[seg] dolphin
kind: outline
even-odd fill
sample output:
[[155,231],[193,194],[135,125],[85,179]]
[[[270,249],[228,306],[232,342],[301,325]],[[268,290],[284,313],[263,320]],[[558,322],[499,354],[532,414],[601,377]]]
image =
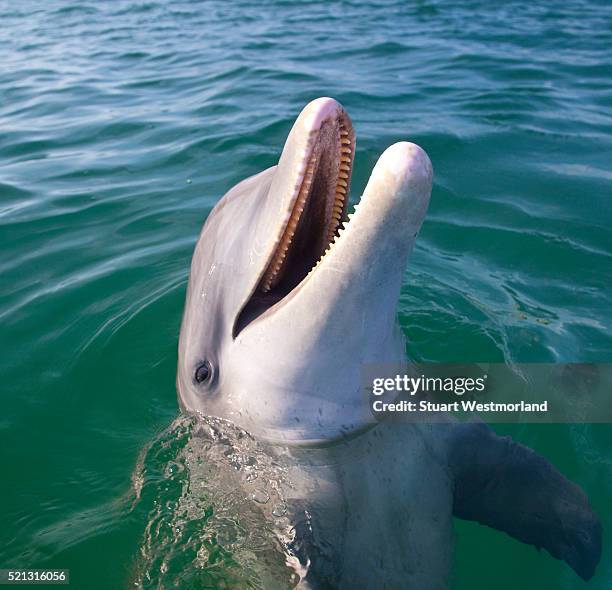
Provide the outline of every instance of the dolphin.
[[393,424],[374,420],[362,391],[361,368],[367,364],[406,363],[404,338],[396,320],[396,308],[406,264],[428,209],[433,175],[431,162],[424,150],[410,142],[399,142],[386,149],[376,164],[359,203],[350,215],[348,199],[356,142],[351,120],[339,102],[325,96],[307,104],[293,125],[277,165],[238,183],[220,200],[206,220],[193,256],[179,341],[177,387],[180,407],[186,412],[245,430],[275,453],[290,457],[287,513],[297,540],[292,546],[302,566],[299,588],[447,588],[452,564],[453,542],[452,516],[475,521],[504,532],[565,561],[585,581],[593,575],[601,554],[602,527],[584,492],[533,451],[477,423]]

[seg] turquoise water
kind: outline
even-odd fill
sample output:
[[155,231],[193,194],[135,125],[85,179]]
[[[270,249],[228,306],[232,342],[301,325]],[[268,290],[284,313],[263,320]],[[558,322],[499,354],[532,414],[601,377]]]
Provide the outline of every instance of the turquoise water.
[[[2,381],[0,425],[1,488],[0,567],[70,567],[73,588],[119,588],[133,585],[140,549],[150,541],[147,529],[174,476],[165,469],[183,443],[181,437],[157,436],[178,415],[174,385],[177,339],[190,257],[200,226],[220,196],[239,180],[275,163],[294,117],[309,100],[325,94],[339,99],[351,114],[358,136],[353,195],[359,195],[379,154],[391,143],[407,138],[425,147],[435,166],[435,183],[430,211],[406,275],[399,313],[413,358],[433,361],[612,362],[612,202],[612,9],[607,2],[287,2],[84,2],[16,2],[0,1],[0,374]],[[612,553],[608,542],[596,578],[584,585],[564,564],[474,523],[457,523],[457,560],[453,588],[611,588]],[[587,491],[604,522],[605,544],[612,529],[612,427],[605,425],[499,427],[541,452]],[[144,473],[146,493],[135,504],[132,473]],[[216,587],[225,582],[222,558]]]

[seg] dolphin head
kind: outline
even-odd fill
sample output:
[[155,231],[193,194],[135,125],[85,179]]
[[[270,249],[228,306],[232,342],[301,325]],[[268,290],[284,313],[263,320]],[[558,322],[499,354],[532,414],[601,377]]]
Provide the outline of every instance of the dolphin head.
[[221,199],[207,219],[194,252],[179,343],[177,386],[181,407],[189,411],[225,419],[266,440],[289,443],[326,442],[363,428],[373,421],[361,382],[361,369],[364,364],[404,362],[405,345],[396,321],[396,306],[407,261],[428,206],[432,181],[432,166],[426,153],[414,144],[403,142],[392,145],[380,156],[354,214],[347,216],[349,188],[356,138],[348,115],[339,103],[330,98],[319,98],[306,106],[293,125],[277,165],[236,185]]

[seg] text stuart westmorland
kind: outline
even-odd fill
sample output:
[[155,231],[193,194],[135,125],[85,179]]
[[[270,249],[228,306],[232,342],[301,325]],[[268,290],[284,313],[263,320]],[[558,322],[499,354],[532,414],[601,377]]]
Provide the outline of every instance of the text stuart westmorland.
[[477,377],[429,377],[422,375],[417,377],[404,374],[398,374],[393,377],[379,377],[372,379],[371,393],[373,394],[372,403],[372,410],[376,413],[396,412],[413,413],[421,412],[426,413],[454,413],[463,412],[467,413],[482,412],[486,413],[531,412],[548,412],[548,401],[544,400],[538,403],[533,403],[522,401],[508,403],[498,402],[483,402],[472,399],[465,399],[454,401],[433,401],[426,399],[415,400],[397,399],[390,401],[382,400],[379,396],[392,394],[407,394],[411,396],[434,394],[453,394],[459,396],[466,394],[480,394],[486,390],[487,374]]

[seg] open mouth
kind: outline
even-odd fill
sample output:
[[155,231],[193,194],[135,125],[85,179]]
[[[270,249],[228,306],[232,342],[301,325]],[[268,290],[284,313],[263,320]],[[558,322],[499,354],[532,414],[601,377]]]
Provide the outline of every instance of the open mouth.
[[234,328],[234,337],[249,323],[283,299],[304,281],[309,274],[322,259],[337,235],[341,226],[347,218],[350,182],[355,148],[355,135],[349,117],[343,110],[323,121],[319,127],[311,131],[304,161],[301,181],[293,196],[291,212],[279,240],[254,292],[238,316]]

